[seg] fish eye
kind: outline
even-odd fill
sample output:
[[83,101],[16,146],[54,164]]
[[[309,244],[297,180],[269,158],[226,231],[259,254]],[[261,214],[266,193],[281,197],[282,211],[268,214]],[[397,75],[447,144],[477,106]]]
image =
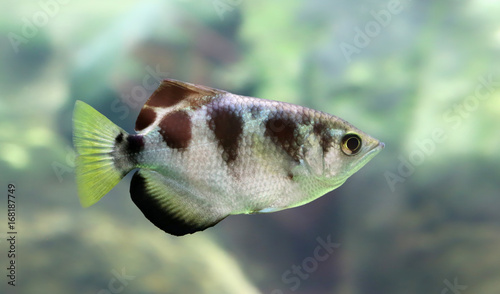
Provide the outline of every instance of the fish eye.
[[343,152],[347,155],[354,155],[360,151],[362,143],[361,139],[358,135],[354,134],[346,134],[342,139],[341,144],[341,148]]

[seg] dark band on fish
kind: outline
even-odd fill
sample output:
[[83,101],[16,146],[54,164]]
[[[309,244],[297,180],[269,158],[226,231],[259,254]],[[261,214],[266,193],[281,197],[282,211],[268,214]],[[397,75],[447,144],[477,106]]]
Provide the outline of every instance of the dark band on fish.
[[136,131],[140,131],[146,128],[152,124],[153,124],[156,119],[156,113],[154,109],[144,107],[141,111],[138,117],[136,122],[135,129]]
[[178,149],[184,149],[188,147],[191,139],[192,133],[192,125],[191,120],[187,112],[183,111],[176,111],[170,113],[163,118],[159,124],[160,129],[160,133],[168,147]]
[[241,117],[233,111],[226,109],[212,109],[209,114],[208,126],[213,132],[218,142],[218,146],[223,149],[222,157],[227,164],[233,162],[238,157],[238,148],[243,130],[243,121]]
[[321,145],[324,154],[326,154],[333,145],[334,141],[334,137],[330,134],[329,129],[324,123],[318,122],[316,123],[315,123],[313,127],[313,131],[316,136],[318,136],[320,143],[320,147]]
[[299,162],[303,155],[301,152],[301,146],[303,143],[303,137],[299,133],[297,123],[293,119],[287,118],[280,118],[270,117],[265,123],[265,135],[271,138],[271,139],[276,145],[281,147],[294,161]]

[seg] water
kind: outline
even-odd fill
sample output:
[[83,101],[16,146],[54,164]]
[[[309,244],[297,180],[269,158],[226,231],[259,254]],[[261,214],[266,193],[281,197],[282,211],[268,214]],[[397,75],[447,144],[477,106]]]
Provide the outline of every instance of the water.
[[[451,2],[385,1],[180,1],[121,1],[119,5],[94,1],[46,1],[11,4],[0,19],[2,65],[0,72],[2,94],[0,102],[0,185],[3,197],[0,214],[3,221],[0,246],[3,293],[308,293],[495,293],[500,286],[499,224],[499,137],[500,91],[498,15],[500,3],[480,1]],[[384,150],[340,188],[308,205],[272,214],[229,217],[215,227],[194,235],[178,238],[165,234],[146,220],[129,198],[129,176],[96,205],[82,210],[76,193],[71,136],[71,111],[77,98],[90,104],[126,130],[132,131],[140,108],[163,77],[203,84],[241,94],[295,103],[336,114],[387,144]],[[9,229],[9,206],[15,214],[14,227]],[[8,283],[13,260],[15,287]],[[8,192],[10,183],[15,185],[15,191]]]

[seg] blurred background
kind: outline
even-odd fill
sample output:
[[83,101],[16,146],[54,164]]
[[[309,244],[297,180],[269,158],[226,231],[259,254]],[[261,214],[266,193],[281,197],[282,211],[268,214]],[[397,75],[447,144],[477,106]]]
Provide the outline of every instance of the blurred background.
[[[500,130],[500,1],[318,0],[311,1],[215,0],[74,1],[64,0],[16,1],[0,0],[0,36],[0,181],[1,207],[0,253],[2,293],[331,293],[348,294],[497,293],[500,286]],[[75,188],[71,127],[72,110],[76,99],[85,101],[130,132],[141,107],[163,78],[172,78],[223,89],[239,94],[290,102],[336,114],[387,144],[384,150],[340,188],[307,205],[273,214],[232,216],[204,232],[180,238],[168,235],[151,224],[130,200],[128,176],[97,204],[85,210],[80,206]],[[16,185],[16,287],[8,286],[7,198],[9,182]]]

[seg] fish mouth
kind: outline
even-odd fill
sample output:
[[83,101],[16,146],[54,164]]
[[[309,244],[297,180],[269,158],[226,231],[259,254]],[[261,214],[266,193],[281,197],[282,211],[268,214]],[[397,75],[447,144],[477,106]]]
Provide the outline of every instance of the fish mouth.
[[341,176],[337,182],[336,188],[337,187],[339,186],[343,183],[351,176],[358,171],[364,166],[383,149],[385,148],[385,144],[381,142],[377,141],[374,141],[378,143],[367,152],[358,160],[354,162],[352,169],[351,169],[346,173]]
[[377,142],[379,143],[372,148],[372,149],[367,152],[358,160],[356,164],[356,168],[352,170],[353,171],[349,174],[351,175],[358,171],[360,169],[365,165],[383,149],[385,148],[385,144],[381,142]]
[[361,159],[361,161],[364,161],[366,157],[368,160],[372,158],[377,154],[383,149],[385,148],[385,144],[382,142],[378,142],[378,144],[365,154]]
[[371,159],[383,149],[385,148],[385,144],[382,142],[378,142],[378,144],[365,154],[361,159],[361,161],[369,160]]

